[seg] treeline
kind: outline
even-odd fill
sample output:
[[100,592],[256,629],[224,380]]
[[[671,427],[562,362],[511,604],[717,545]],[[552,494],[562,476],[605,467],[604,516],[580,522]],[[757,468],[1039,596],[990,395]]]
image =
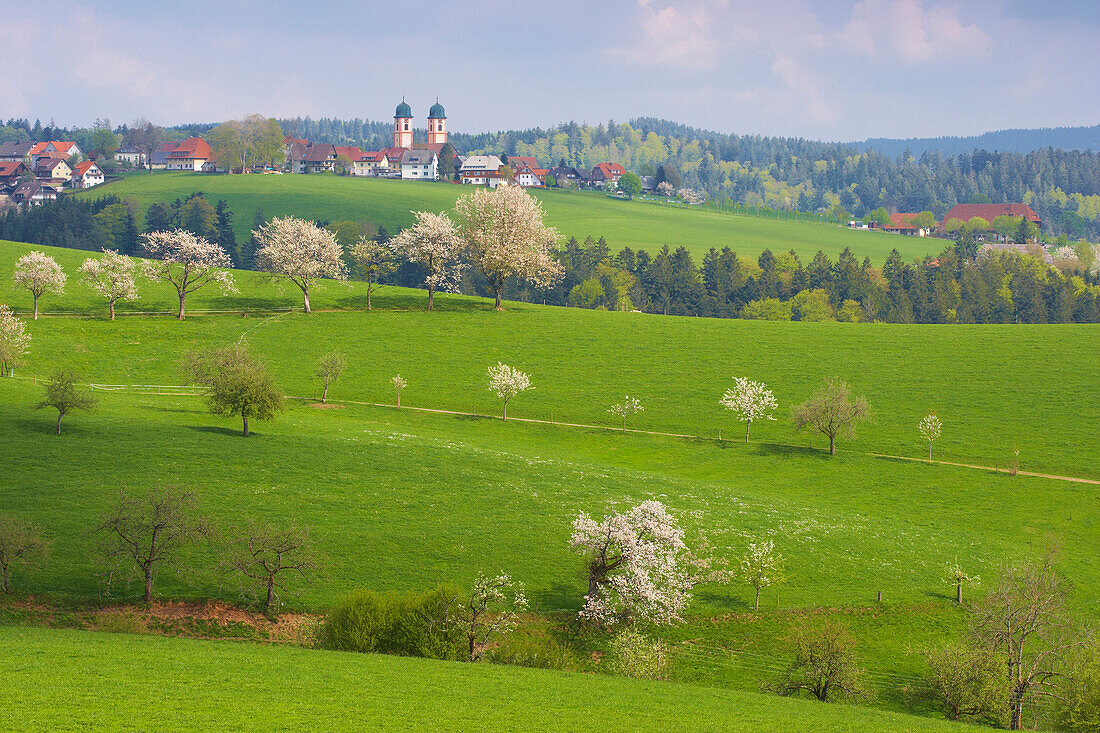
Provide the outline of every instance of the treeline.
[[1025,154],[1031,151],[1049,146],[1069,150],[1085,150],[1100,151],[1100,125],[1028,129],[1009,129],[987,132],[980,135],[964,137],[952,136],[925,138],[892,139],[888,138],[871,138],[857,144],[860,148],[877,150],[887,156],[895,157],[909,150],[919,155],[926,151],[937,151],[944,155],[968,153],[976,149],[990,150]]
[[1037,257],[1013,252],[978,252],[971,240],[948,245],[940,255],[906,263],[895,248],[879,268],[868,257],[860,261],[847,247],[834,262],[821,251],[805,264],[794,251],[776,254],[766,249],[757,259],[742,257],[728,248],[710,250],[698,265],[687,248],[663,248],[654,255],[626,248],[613,255],[605,239],[581,241],[572,238],[560,254],[566,276],[551,290],[530,292],[514,282],[510,296],[549,304],[676,315],[781,320],[916,323],[1045,323],[1100,322],[1100,291],[1094,247],[1060,250],[1056,268]]

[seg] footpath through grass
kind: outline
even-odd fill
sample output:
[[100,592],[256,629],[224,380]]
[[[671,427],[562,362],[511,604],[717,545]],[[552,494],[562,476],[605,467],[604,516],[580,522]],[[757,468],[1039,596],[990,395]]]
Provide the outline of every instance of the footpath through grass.
[[0,676],[0,726],[7,730],[159,729],[164,730],[270,730],[323,728],[330,731],[393,730],[465,731],[475,729],[506,731],[646,730],[713,731],[805,730],[858,731],[963,731],[971,727],[854,706],[833,705],[704,687],[517,668],[240,644],[86,632],[0,627],[0,657],[5,658],[5,673]]
[[[655,253],[663,246],[685,246],[698,261],[710,247],[728,247],[755,259],[766,247],[777,253],[793,249],[807,262],[820,248],[833,259],[847,246],[859,257],[869,256],[880,267],[892,247],[896,247],[906,259],[940,252],[943,241],[853,230],[838,225],[757,218],[726,213],[610,198],[597,192],[533,191],[543,203],[548,224],[557,228],[566,237],[604,236],[614,253],[627,246]],[[233,212],[237,239],[247,238],[256,209],[262,206],[265,216],[291,215],[327,221],[351,220],[383,225],[392,233],[413,223],[412,210],[441,211],[452,208],[458,196],[470,193],[472,186],[328,175],[217,175],[159,172],[129,175],[118,182],[74,194],[83,198],[114,194],[133,201],[142,213],[154,202],[170,202],[202,190],[212,203],[224,198]]]

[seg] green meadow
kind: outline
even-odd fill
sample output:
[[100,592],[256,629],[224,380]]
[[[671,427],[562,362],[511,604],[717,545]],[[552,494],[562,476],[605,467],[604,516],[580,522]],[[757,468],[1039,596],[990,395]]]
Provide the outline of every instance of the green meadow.
[[[807,262],[820,248],[833,259],[847,246],[861,258],[867,255],[879,267],[894,246],[907,259],[940,252],[943,242],[874,232],[856,231],[835,225],[759,218],[638,201],[625,201],[594,192],[535,190],[534,195],[543,203],[547,222],[567,237],[605,236],[614,253],[624,247],[648,250],[652,255],[663,246],[684,246],[698,259],[710,248],[730,247],[737,253],[755,258],[765,247],[777,252],[793,250]],[[470,193],[471,187],[445,183],[430,183],[356,177],[339,177],[328,174],[296,175],[219,175],[159,172],[150,174],[134,174],[104,186],[75,194],[84,198],[112,194],[131,200],[141,212],[154,202],[169,202],[202,190],[211,201],[225,199],[233,212],[237,240],[246,239],[257,208],[262,206],[265,216],[290,215],[328,221],[351,220],[382,225],[392,233],[412,223],[414,210],[441,211],[452,208],[458,196]]]
[[[11,731],[121,729],[270,731],[324,728],[333,731],[394,730],[469,731],[573,731],[590,728],[620,731],[703,731],[816,730],[872,732],[977,730],[968,726],[866,708],[817,703],[707,687],[488,665],[439,662],[415,659],[131,635],[0,627],[0,651],[6,663],[0,690],[7,704],[0,706],[0,726]],[[64,660],[64,674],[58,675],[58,660]]]

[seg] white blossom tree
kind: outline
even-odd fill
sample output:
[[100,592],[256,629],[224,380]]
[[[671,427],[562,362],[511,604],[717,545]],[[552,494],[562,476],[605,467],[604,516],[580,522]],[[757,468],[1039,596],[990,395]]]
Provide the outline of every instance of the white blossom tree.
[[492,637],[503,635],[514,629],[518,621],[518,614],[528,608],[523,584],[504,573],[492,577],[479,573],[468,599],[457,607],[456,614],[463,633],[466,637],[469,662],[478,661]]
[[455,206],[457,227],[466,245],[467,255],[484,277],[494,292],[497,310],[503,310],[502,299],[503,288],[508,277],[515,276],[529,281],[539,288],[551,286],[561,278],[564,267],[552,256],[558,237],[557,231],[544,225],[541,204],[519,186],[499,186],[495,189],[480,189],[460,198]]
[[181,230],[151,232],[144,235],[144,248],[155,259],[143,261],[143,274],[148,278],[169,283],[175,288],[179,299],[178,320],[185,320],[186,299],[189,294],[211,284],[218,284],[224,293],[236,292],[232,275],[226,268],[232,267],[230,257],[222,247],[188,231]]
[[299,287],[303,294],[304,312],[311,313],[309,294],[311,284],[324,277],[346,282],[347,272],[342,249],[333,232],[318,226],[313,222],[288,216],[274,218],[253,232],[259,245],[256,255],[256,261],[258,268],[269,273],[277,279],[289,280]]
[[749,436],[752,422],[759,419],[775,420],[774,413],[777,407],[777,402],[772,392],[761,382],[755,382],[743,377],[739,377],[734,380],[735,384],[733,388],[726,391],[720,401],[721,405],[737,414],[739,418],[746,423],[746,443],[749,442]]
[[527,374],[499,361],[496,366],[490,366],[488,370],[489,390],[495,393],[503,402],[503,420],[507,420],[507,408],[509,400],[519,393],[531,388],[530,379]]
[[775,552],[773,540],[766,541],[750,542],[746,553],[741,559],[740,563],[741,577],[753,587],[755,592],[754,611],[759,611],[760,594],[762,589],[777,584],[782,578],[784,558],[779,553]]
[[407,385],[407,381],[399,375],[395,375],[391,380],[396,392],[397,401],[396,404],[397,408],[400,409],[401,403],[401,392]]
[[956,562],[947,565],[945,569],[944,581],[955,588],[956,602],[961,604],[963,600],[963,585],[968,583],[972,585],[980,585],[982,579],[977,575],[970,575]]
[[377,287],[375,283],[376,278],[389,273],[396,269],[396,264],[393,251],[387,246],[364,234],[351,248],[349,253],[353,261],[365,277],[367,285],[367,309],[372,310],[372,293]]
[[104,250],[104,256],[100,258],[87,258],[80,267],[84,279],[91,289],[108,300],[110,319],[115,321],[115,303],[120,300],[134,300],[138,297],[135,279],[136,264],[132,258],[121,255],[116,250]]
[[14,375],[14,368],[21,363],[28,349],[30,341],[30,335],[26,333],[25,323],[17,317],[6,304],[0,304],[0,377]]
[[583,511],[574,519],[570,546],[588,560],[588,591],[579,618],[603,624],[625,619],[657,624],[668,624],[677,621],[690,602],[693,583],[689,570],[690,556],[683,531],[661,502],[650,499],[625,512],[613,513],[598,522]]
[[66,281],[66,276],[60,266],[54,259],[43,252],[32,251],[17,260],[13,275],[13,281],[17,287],[25,288],[31,292],[34,304],[33,311],[33,318],[37,320],[39,311],[38,306],[40,297],[46,293],[63,294]]
[[922,438],[928,441],[929,447],[928,459],[930,463],[932,459],[932,450],[934,442],[941,436],[942,424],[938,417],[935,413],[928,413],[918,424],[918,429]]
[[614,404],[607,411],[621,418],[622,430],[625,434],[627,417],[644,411],[644,407],[638,399],[626,396],[622,402]]
[[423,266],[427,272],[424,283],[428,291],[428,311],[433,310],[435,291],[456,292],[465,266],[461,260],[464,244],[453,223],[446,215],[427,212],[414,212],[416,223],[411,227],[405,229],[389,241],[388,245],[394,253],[413,263]]

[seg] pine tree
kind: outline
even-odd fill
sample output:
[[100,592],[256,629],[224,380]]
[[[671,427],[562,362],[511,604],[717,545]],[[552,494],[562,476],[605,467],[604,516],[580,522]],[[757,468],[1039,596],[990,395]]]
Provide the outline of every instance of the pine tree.
[[232,225],[232,214],[225,200],[219,200],[215,209],[217,219],[215,224],[217,242],[231,257],[234,268],[242,269],[242,266]]

